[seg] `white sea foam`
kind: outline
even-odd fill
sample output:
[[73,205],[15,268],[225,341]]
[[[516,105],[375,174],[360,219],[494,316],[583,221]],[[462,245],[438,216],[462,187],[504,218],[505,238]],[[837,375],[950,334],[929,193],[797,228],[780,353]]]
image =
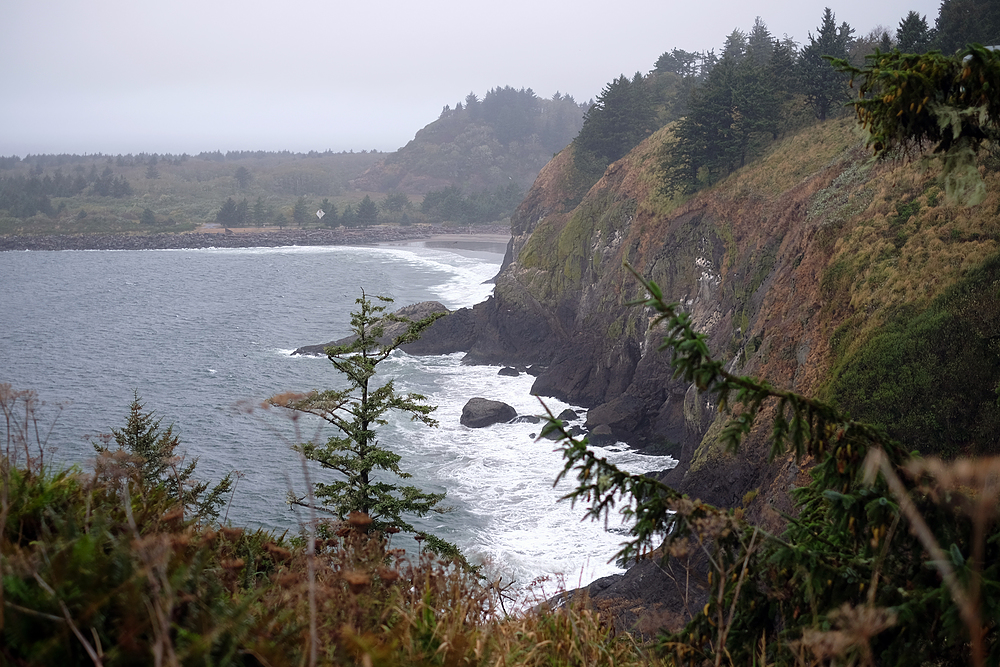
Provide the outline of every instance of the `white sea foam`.
[[[271,248],[207,248],[201,250],[213,253],[235,255],[329,255],[347,258],[365,257],[371,259],[382,259],[390,270],[397,271],[404,265],[422,273],[441,273],[441,282],[428,286],[438,299],[447,307],[452,309],[471,306],[484,300],[492,293],[492,286],[488,283],[498,272],[502,255],[484,252],[472,252],[470,256],[443,250],[412,245],[403,247],[389,246],[356,247],[350,246],[291,246]],[[410,305],[400,302],[397,306]]]
[[[459,424],[462,408],[469,398],[479,396],[508,403],[521,415],[543,415],[543,403],[529,393],[533,378],[525,374],[515,378],[497,375],[498,367],[460,365],[460,355],[420,358],[397,355],[387,362],[386,375],[400,377],[396,388],[425,394],[429,402],[438,406],[434,416],[440,423],[439,429],[422,429],[404,422],[392,425],[401,431],[398,447],[406,460],[422,469],[421,478],[448,491],[448,498],[466,509],[476,520],[458,545],[470,556],[491,562],[519,582],[527,582],[540,575],[561,576],[574,585],[579,578],[588,581],[620,570],[609,562],[623,540],[621,533],[627,529],[616,514],[610,518],[607,531],[603,522],[584,521],[585,507],[559,500],[572,489],[571,480],[552,486],[563,465],[562,452],[553,441],[536,439],[542,424],[523,423],[501,424],[474,430]],[[644,456],[626,448],[609,446],[599,452],[624,470],[638,474],[672,467],[677,462],[665,457]],[[543,402],[555,415],[571,406],[549,397]]]

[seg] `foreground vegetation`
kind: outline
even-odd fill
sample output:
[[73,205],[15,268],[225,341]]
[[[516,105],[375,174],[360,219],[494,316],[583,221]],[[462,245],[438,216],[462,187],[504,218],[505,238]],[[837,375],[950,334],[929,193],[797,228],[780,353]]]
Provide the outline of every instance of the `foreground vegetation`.
[[[45,461],[38,398],[33,394],[0,384],[0,405],[6,429],[0,471],[0,564],[2,603],[0,622],[0,662],[12,665],[457,665],[644,664],[644,652],[628,637],[614,634],[609,615],[577,606],[551,611],[514,609],[504,588],[427,552],[409,555],[391,546],[391,533],[374,530],[367,516],[355,513],[346,521],[322,521],[293,536],[215,525],[183,510],[191,498],[175,495],[168,482],[142,474],[148,462],[124,448],[100,452],[93,471],[52,469]],[[164,460],[173,471],[185,466],[174,457]]]

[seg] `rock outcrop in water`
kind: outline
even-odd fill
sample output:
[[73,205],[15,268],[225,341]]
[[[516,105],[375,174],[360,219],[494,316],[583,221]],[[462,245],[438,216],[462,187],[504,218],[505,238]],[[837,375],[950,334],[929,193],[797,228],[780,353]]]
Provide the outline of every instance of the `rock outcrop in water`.
[[517,417],[516,409],[505,403],[480,397],[474,397],[469,400],[463,408],[459,423],[470,428],[482,428],[496,424],[509,422]]
[[[474,323],[470,309],[461,309],[457,311],[450,311],[440,302],[428,301],[403,307],[395,311],[394,315],[413,321],[418,321],[439,313],[446,313],[445,317],[440,318],[431,325],[417,341],[404,345],[400,348],[410,354],[419,355],[447,354],[467,351],[471,346],[475,333]],[[353,335],[326,343],[302,346],[293,351],[291,355],[324,355],[327,347],[347,344],[353,340]],[[393,322],[386,326],[384,336],[378,340],[386,345],[406,331],[407,323]]]

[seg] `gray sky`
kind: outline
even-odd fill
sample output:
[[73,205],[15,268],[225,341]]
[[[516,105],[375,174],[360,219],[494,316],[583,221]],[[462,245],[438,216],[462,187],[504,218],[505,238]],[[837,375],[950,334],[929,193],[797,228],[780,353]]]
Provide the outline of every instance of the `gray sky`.
[[940,0],[770,0],[766,2],[667,0],[510,0],[483,5],[465,0],[354,0],[270,0],[3,0],[0,10],[0,156],[52,153],[193,153],[216,150],[396,150],[437,117],[445,104],[453,105],[471,91],[481,97],[494,86],[529,87],[544,98],[558,91],[582,102],[597,96],[606,83],[623,73],[648,72],[660,54],[675,47],[691,51],[719,48],[733,28],[748,30],[759,14],[775,36],[789,35],[801,44],[818,25],[826,5],[862,36],[878,24],[894,29],[909,10],[919,11],[933,27]]

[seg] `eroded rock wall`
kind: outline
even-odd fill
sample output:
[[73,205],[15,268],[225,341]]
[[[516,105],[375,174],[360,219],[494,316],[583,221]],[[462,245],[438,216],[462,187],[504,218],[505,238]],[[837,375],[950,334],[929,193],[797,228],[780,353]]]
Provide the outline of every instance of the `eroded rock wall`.
[[[492,299],[481,306],[480,333],[468,359],[478,362],[545,365],[534,386],[534,392],[589,407],[588,427],[608,426],[616,437],[682,459],[671,481],[720,504],[737,504],[746,491],[774,481],[760,477],[766,446],[763,436],[735,457],[719,450],[711,433],[718,414],[714,401],[673,376],[668,354],[658,350],[663,332],[650,328],[652,314],[629,303],[644,296],[644,291],[625,263],[659,284],[668,300],[677,302],[690,314],[696,329],[707,337],[712,353],[735,369],[755,372],[803,392],[813,388],[827,351],[812,317],[821,308],[817,279],[832,246],[812,243],[819,226],[808,217],[809,201],[854,160],[863,159],[858,138],[844,125],[840,145],[827,147],[823,163],[806,171],[800,164],[784,167],[803,170],[802,178],[788,177],[778,186],[762,192],[737,183],[721,185],[678,206],[663,195],[656,175],[666,134],[661,132],[610,168],[578,203],[569,205],[562,186],[572,180],[569,148],[545,169],[512,221],[513,238]],[[782,169],[780,161],[764,168]]]

